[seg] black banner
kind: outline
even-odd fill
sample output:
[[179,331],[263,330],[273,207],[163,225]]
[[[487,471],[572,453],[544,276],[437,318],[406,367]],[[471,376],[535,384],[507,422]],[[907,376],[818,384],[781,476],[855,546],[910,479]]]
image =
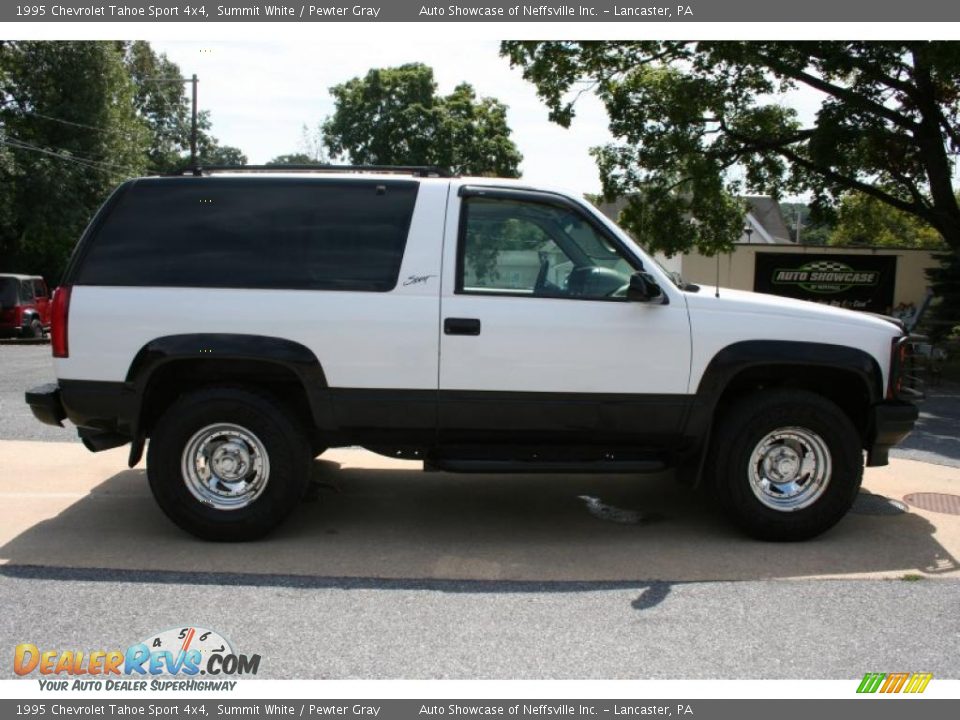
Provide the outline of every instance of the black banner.
[[778,253],[757,253],[755,259],[754,291],[816,302],[849,309],[890,314],[893,305],[897,260],[896,256],[825,254]]
[[684,0],[674,3],[624,3],[613,0],[578,0],[574,2],[546,2],[524,3],[513,0],[458,0],[452,3],[432,3],[419,0],[395,0],[362,4],[332,2],[259,2],[255,0],[225,0],[213,3],[197,0],[58,0],[53,2],[35,1],[0,4],[0,22],[298,22],[324,23],[343,22],[603,22],[631,23],[722,22],[733,23],[754,22],[954,22],[960,19],[960,4],[933,0],[913,0],[909,4],[896,0],[873,0],[868,4],[852,2],[839,3],[834,0],[808,0],[803,3],[771,2],[767,0]]

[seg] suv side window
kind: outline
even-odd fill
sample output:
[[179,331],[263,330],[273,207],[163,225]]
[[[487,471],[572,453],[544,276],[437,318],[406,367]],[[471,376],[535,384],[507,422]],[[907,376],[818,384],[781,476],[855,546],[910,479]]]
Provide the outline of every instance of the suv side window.
[[40,280],[34,280],[33,283],[35,294],[37,299],[44,299],[48,297],[47,287],[44,281]]
[[140,179],[122,193],[80,259],[76,282],[81,285],[387,291],[396,285],[419,185],[416,181],[372,180],[347,181],[288,178],[213,178]]
[[612,299],[625,297],[625,289],[635,268],[631,260],[575,210],[564,206],[522,200],[481,197],[465,198],[461,229],[457,284],[457,291],[463,293],[587,299]]
[[20,294],[21,302],[26,303],[31,303],[35,301],[33,285],[32,281],[27,280],[21,281]]

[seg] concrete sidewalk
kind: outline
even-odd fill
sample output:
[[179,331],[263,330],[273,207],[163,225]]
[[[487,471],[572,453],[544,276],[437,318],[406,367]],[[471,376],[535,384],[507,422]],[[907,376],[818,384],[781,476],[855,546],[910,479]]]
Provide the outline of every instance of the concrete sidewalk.
[[[260,542],[234,546],[201,542],[176,529],[162,514],[151,497],[142,466],[126,470],[126,448],[91,455],[77,443],[0,441],[0,563],[55,567],[299,575],[321,577],[585,582],[754,580],[811,577],[960,577],[960,517],[910,508],[908,513],[889,515],[851,514],[834,529],[813,541],[794,544],[761,543],[744,537],[719,515],[708,497],[677,485],[668,476],[460,475],[420,472],[418,462],[396,461],[359,450],[333,450],[314,463],[320,500],[306,503],[273,535]],[[869,493],[899,500],[911,492],[960,493],[960,469],[895,459],[888,467],[867,469],[864,486]]]

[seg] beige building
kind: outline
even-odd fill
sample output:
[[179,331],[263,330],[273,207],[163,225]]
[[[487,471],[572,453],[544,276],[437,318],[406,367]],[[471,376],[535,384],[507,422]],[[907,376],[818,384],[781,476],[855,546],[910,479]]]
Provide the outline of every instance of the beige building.
[[[762,196],[745,197],[748,207],[743,233],[732,252],[718,257],[707,257],[695,252],[668,258],[658,253],[657,258],[668,270],[679,273],[687,282],[712,285],[716,284],[719,276],[719,286],[752,291],[757,289],[757,254],[762,253],[778,253],[822,256],[844,256],[847,266],[858,256],[885,257],[895,258],[896,266],[893,291],[889,311],[905,306],[920,307],[928,291],[928,281],[924,270],[939,265],[931,251],[908,248],[875,248],[798,245],[790,240],[790,233],[778,203],[773,198]],[[598,208],[615,222],[626,203],[624,198],[614,202],[601,204]],[[820,297],[812,296],[806,299],[818,299],[823,302],[831,302],[828,295]]]
[[929,284],[924,271],[939,264],[931,251],[908,248],[870,248],[797,245],[792,243],[785,245],[762,245],[752,244],[736,244],[732,253],[709,257],[694,253],[686,254],[669,259],[657,257],[672,270],[677,269],[686,281],[715,285],[719,263],[719,286],[747,290],[754,290],[756,259],[757,253],[770,252],[797,254],[835,255],[842,256],[876,256],[896,258],[896,277],[894,285],[893,305],[898,306],[902,304],[920,306],[926,294]]

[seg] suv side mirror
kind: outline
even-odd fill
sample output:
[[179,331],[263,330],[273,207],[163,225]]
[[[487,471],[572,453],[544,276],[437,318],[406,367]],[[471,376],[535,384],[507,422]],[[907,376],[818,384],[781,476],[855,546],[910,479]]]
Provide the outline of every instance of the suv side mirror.
[[666,301],[666,297],[660,287],[656,282],[648,273],[642,272],[637,272],[631,275],[626,295],[628,300],[638,302],[652,302],[660,305]]

